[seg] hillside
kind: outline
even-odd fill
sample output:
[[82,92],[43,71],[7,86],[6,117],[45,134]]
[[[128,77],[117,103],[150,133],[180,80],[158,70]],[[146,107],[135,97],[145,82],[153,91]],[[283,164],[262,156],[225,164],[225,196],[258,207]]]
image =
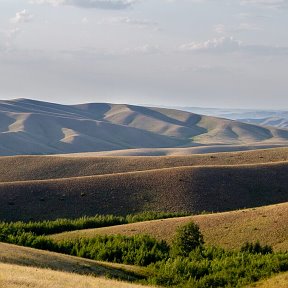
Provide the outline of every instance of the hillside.
[[287,176],[288,170],[288,161],[266,164],[229,166],[202,166],[169,168],[137,172],[133,172],[104,175],[45,180],[23,181],[0,183],[0,219],[9,221],[34,219],[33,220],[62,218],[64,217],[73,218],[85,215],[106,214],[124,214],[145,211],[166,211],[170,212],[183,211],[198,213],[202,211],[221,211],[232,210],[247,207],[253,207],[288,201],[288,180]]
[[119,288],[144,288],[149,286],[136,285],[124,282],[110,280],[102,278],[96,278],[92,276],[84,276],[78,275],[74,273],[68,273],[30,267],[21,266],[4,264],[0,263],[0,287],[19,288],[29,287],[30,288],[56,288],[54,287],[68,288],[75,287],[75,283],[77,283],[77,288],[108,288],[112,287]]
[[288,111],[282,110],[273,110],[241,109],[209,108],[187,107],[172,107],[176,109],[204,115],[229,119],[247,123],[264,126],[270,126],[279,128],[283,128],[288,129]]
[[268,279],[260,281],[256,283],[250,285],[245,288],[253,288],[251,287],[260,288],[287,288],[288,278],[288,273],[286,272],[287,273],[282,273],[278,275],[272,277]]
[[288,115],[286,118],[276,117],[271,117],[256,119],[243,119],[242,121],[246,123],[254,124],[264,126],[273,126],[275,127],[287,129],[288,127]]
[[224,153],[180,156],[142,157],[109,157],[93,156],[95,153],[81,154],[72,154],[60,156],[22,156],[0,157],[0,182],[5,182],[52,179],[89,176],[142,171],[157,169],[170,168],[186,166],[209,166],[232,165],[255,164],[281,162],[288,161],[288,148],[272,149],[230,153]]
[[288,135],[288,130],[263,127],[220,118],[210,117],[172,109],[144,107],[120,104],[108,104],[104,103],[73,105],[63,105],[24,99],[18,99],[9,101],[0,101],[0,155],[37,154],[56,154],[118,150],[127,149],[188,147],[218,145],[268,145],[287,145]]
[[41,268],[83,275],[92,275],[98,277],[103,277],[108,276],[111,278],[125,280],[136,280],[145,277],[145,269],[135,266],[95,261],[77,257],[51,252],[13,245],[12,244],[0,243],[0,265],[6,264]]
[[177,228],[192,220],[199,225],[204,237],[205,242],[210,245],[220,246],[229,249],[238,249],[247,241],[254,242],[258,240],[263,244],[271,245],[275,251],[288,251],[288,202],[282,204],[274,205],[250,209],[204,215],[150,221],[109,227],[76,231],[63,233],[51,236],[53,239],[58,240],[71,239],[83,237],[88,238],[98,235],[113,234],[131,235],[140,234],[147,234],[157,238],[171,242]]

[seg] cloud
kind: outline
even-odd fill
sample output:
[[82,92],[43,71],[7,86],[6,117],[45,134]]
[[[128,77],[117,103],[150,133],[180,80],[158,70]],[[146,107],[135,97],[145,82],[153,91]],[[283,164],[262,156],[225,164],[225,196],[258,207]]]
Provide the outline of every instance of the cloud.
[[276,9],[284,8],[288,8],[288,0],[240,0],[240,4],[243,5],[253,5],[260,6],[268,8],[278,8]]
[[30,3],[35,4],[49,4],[55,6],[63,5],[80,7],[84,8],[108,9],[115,10],[125,9],[131,6],[135,3],[139,1],[137,0],[31,0]]
[[260,31],[261,29],[257,26],[256,25],[251,23],[247,23],[243,22],[244,23],[240,23],[238,26],[230,27],[232,26],[227,27],[226,25],[222,24],[218,24],[214,26],[214,30],[216,33],[225,35],[235,33],[246,31]]
[[159,27],[158,23],[154,22],[150,20],[144,19],[135,19],[128,17],[122,16],[124,17],[113,17],[105,18],[98,22],[100,24],[121,24],[125,24],[133,26],[140,28],[151,28],[158,29]]
[[189,51],[194,52],[203,52],[207,51],[208,52],[232,52],[237,51],[239,50],[241,46],[241,42],[237,40],[232,37],[222,37],[220,38],[216,38],[214,39],[201,42],[193,42],[181,45],[178,49],[180,51],[185,52]]
[[10,23],[14,24],[25,23],[29,22],[33,19],[33,15],[29,13],[25,8],[24,10],[17,12],[15,16],[14,17],[10,19]]
[[153,54],[161,52],[160,47],[156,45],[152,45],[147,44],[133,48],[128,48],[124,50],[124,54],[144,54],[146,55]]
[[202,52],[211,53],[233,53],[237,52],[246,54],[250,54],[266,56],[288,55],[288,47],[284,46],[264,45],[247,45],[242,42],[231,37],[223,37],[201,42],[193,42],[181,45],[178,47],[178,51],[183,52],[191,52],[198,53]]

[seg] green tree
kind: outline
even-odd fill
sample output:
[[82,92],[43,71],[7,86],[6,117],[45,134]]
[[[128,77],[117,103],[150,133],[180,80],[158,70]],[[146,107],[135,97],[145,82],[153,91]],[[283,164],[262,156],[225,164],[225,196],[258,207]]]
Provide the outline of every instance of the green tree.
[[188,256],[190,252],[203,245],[204,241],[203,236],[198,225],[193,222],[191,222],[187,224],[178,228],[172,245],[172,254],[176,256],[178,255],[183,256]]

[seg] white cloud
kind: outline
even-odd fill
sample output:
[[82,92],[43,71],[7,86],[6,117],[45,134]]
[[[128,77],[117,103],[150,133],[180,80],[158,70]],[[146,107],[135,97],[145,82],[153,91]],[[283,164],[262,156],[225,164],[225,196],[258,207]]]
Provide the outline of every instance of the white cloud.
[[159,53],[161,51],[159,47],[160,46],[154,45],[144,44],[146,45],[136,47],[134,48],[128,48],[124,50],[124,53],[127,54],[152,54]]
[[283,46],[269,45],[249,45],[245,44],[240,41],[235,39],[232,37],[223,37],[201,42],[193,42],[181,45],[178,49],[178,51],[183,52],[198,52],[221,53],[230,53],[237,52],[249,54],[260,55],[288,55],[288,47]]
[[240,4],[245,5],[255,5],[270,8],[288,8],[288,0],[240,0]]
[[29,22],[33,19],[33,15],[29,13],[25,8],[24,10],[17,12],[15,16],[14,17],[10,19],[10,21],[12,24],[16,24]]
[[223,37],[219,38],[214,39],[201,42],[193,42],[181,45],[179,48],[179,51],[187,52],[185,51],[200,52],[210,51],[219,52],[233,52],[239,50],[241,46],[241,42],[237,40],[232,37]]
[[140,28],[151,28],[158,29],[159,27],[158,23],[145,19],[135,19],[128,17],[124,16],[122,17],[113,17],[105,18],[98,22],[100,24],[125,24],[133,26]]
[[232,27],[232,26],[227,27],[226,25],[222,24],[218,24],[214,26],[214,31],[219,34],[227,35],[227,34],[229,35],[233,33],[236,33],[246,31],[259,31],[261,30],[258,26],[254,25],[256,24],[243,22],[236,26]]
[[87,24],[89,21],[87,17],[83,17],[85,18],[82,18],[81,22],[83,23],[81,24]]
[[123,9],[127,8],[131,6],[139,0],[31,0],[30,3],[35,4],[49,4],[55,6],[61,5],[74,6],[85,8],[109,9],[114,10]]

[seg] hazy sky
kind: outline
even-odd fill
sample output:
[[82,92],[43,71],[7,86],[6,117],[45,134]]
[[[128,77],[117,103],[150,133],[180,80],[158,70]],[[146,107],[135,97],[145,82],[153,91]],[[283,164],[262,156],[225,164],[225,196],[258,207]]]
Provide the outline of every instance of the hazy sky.
[[142,104],[212,107],[277,108],[288,109],[288,0],[126,0],[0,0],[0,99],[28,98],[65,103],[94,102],[108,102]]

